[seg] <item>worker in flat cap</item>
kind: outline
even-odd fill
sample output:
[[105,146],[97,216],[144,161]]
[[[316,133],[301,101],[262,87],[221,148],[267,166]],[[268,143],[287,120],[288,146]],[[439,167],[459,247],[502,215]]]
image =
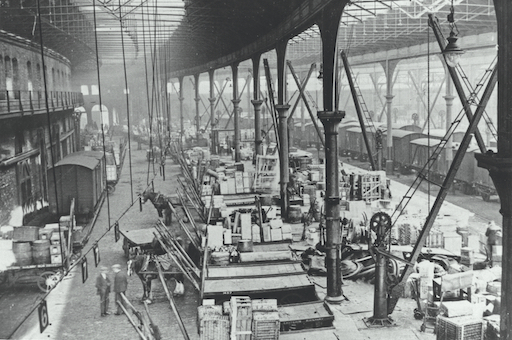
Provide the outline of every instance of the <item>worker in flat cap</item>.
[[120,293],[126,294],[128,283],[128,278],[126,272],[122,270],[121,265],[115,263],[112,267],[114,274],[114,286],[115,298],[117,309],[116,315],[121,315],[123,312],[122,308],[119,305],[118,300],[126,308],[125,303]]
[[108,275],[108,268],[104,266],[100,266],[100,272],[97,277],[95,286],[97,290],[97,293],[100,297],[100,305],[101,317],[106,317],[104,316],[111,314],[108,312],[109,304],[109,296],[111,287],[111,283],[110,279]]

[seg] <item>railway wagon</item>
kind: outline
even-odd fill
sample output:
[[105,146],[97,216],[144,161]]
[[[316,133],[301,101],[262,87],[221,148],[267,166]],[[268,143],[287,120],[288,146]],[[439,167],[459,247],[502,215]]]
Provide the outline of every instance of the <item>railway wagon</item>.
[[349,150],[349,144],[348,129],[356,127],[359,127],[359,122],[352,120],[348,120],[350,121],[345,121],[339,124],[338,134],[339,148],[339,152],[340,156],[348,156],[350,155]]
[[[411,167],[418,171],[422,170],[438,147],[440,140],[431,138],[418,138],[410,142],[411,146]],[[441,153],[428,169],[432,180],[439,183],[445,174],[448,168],[448,163],[445,156],[445,146],[441,152]]]
[[[475,157],[475,153],[480,153],[480,149],[476,147],[471,147],[465,154],[463,162],[461,166],[462,170],[459,180],[465,184],[464,193],[471,194],[477,194],[481,196],[484,201],[489,201],[492,196],[497,194],[494,184],[487,169],[478,167],[477,162]],[[462,175],[466,173],[466,171],[470,171],[471,178],[469,175],[462,177]],[[467,167],[471,168],[468,170]]]
[[[68,155],[55,164],[53,168],[49,170],[48,180],[49,184],[49,201],[50,211],[55,214],[62,215],[68,215],[70,210],[71,199],[75,197],[75,212],[77,215],[88,216],[94,213],[96,206],[100,200],[105,188],[105,164],[103,152],[99,151],[80,151]],[[51,173],[55,169],[55,176]]]
[[[446,134],[446,130],[444,129],[432,129],[429,131],[425,129],[424,128],[423,133],[430,136],[430,138],[442,139]],[[459,130],[457,130],[452,133],[452,141],[456,143],[460,143],[464,137],[465,131]]]
[[[348,146],[348,151],[352,159],[359,159],[360,161],[364,161],[368,160],[368,154],[366,146],[362,135],[362,131],[361,127],[355,127],[347,128]],[[369,127],[366,127],[366,132],[372,154],[374,158],[377,153],[376,142],[376,136]],[[375,124],[375,129],[380,129],[383,133],[387,129],[381,124]]]
[[[408,168],[410,168],[411,160],[413,155],[411,149],[411,141],[417,139],[426,137],[423,133],[407,130],[397,129],[393,129],[392,132],[393,146],[391,150],[391,158],[394,164],[393,163],[394,168],[398,169],[402,172],[407,172]],[[383,149],[385,150],[387,147],[388,130],[383,133]],[[384,152],[385,157],[383,158],[387,158],[387,152]]]

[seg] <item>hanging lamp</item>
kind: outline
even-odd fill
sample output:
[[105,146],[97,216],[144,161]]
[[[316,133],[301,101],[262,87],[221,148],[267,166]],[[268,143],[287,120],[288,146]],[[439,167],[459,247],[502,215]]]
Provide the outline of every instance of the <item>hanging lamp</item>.
[[[442,53],[445,57],[446,63],[451,67],[455,67],[459,64],[461,56],[466,52],[460,48],[457,43],[458,37],[458,33],[459,33],[454,21],[454,13],[453,0],[452,0],[450,8],[450,12],[447,17],[449,23],[450,29],[450,33],[448,39],[447,37],[448,43]],[[457,33],[454,33],[456,29]]]

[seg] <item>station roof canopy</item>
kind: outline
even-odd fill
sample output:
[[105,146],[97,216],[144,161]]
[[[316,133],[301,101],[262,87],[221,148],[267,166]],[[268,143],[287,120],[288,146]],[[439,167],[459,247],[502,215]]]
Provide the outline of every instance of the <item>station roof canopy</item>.
[[92,59],[96,48],[95,32],[97,36],[97,50],[102,63],[118,63],[123,61],[123,56],[128,63],[145,56],[151,58],[156,55],[167,60],[166,68],[170,76],[187,75],[203,72],[249,59],[254,53],[265,52],[274,48],[277,41],[289,38],[288,55],[303,63],[319,60],[320,50],[319,30],[315,23],[321,9],[332,2],[346,7],[339,27],[339,46],[353,56],[417,45],[434,38],[428,35],[427,14],[432,13],[438,17],[441,27],[446,28],[445,35],[449,31],[446,19],[452,5],[455,11],[455,21],[461,37],[497,31],[493,2],[489,0],[259,0],[65,0],[57,1],[45,0],[3,1],[0,10],[0,28],[37,42],[38,25],[35,21],[38,1],[43,21],[44,44],[73,59],[76,48],[70,48],[70,42],[83,44],[87,47],[82,52]]

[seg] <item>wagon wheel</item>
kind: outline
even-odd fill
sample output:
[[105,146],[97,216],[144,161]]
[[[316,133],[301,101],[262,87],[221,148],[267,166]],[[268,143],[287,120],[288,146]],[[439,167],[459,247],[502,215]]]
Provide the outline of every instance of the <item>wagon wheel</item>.
[[41,273],[37,279],[37,284],[39,288],[42,292],[47,292],[52,289],[55,285],[56,281],[51,280],[55,276],[56,272],[50,271],[49,271]]
[[284,297],[280,299],[280,304],[284,305],[289,304],[299,303],[305,301],[304,297],[300,294],[296,293],[291,293],[284,296]]

